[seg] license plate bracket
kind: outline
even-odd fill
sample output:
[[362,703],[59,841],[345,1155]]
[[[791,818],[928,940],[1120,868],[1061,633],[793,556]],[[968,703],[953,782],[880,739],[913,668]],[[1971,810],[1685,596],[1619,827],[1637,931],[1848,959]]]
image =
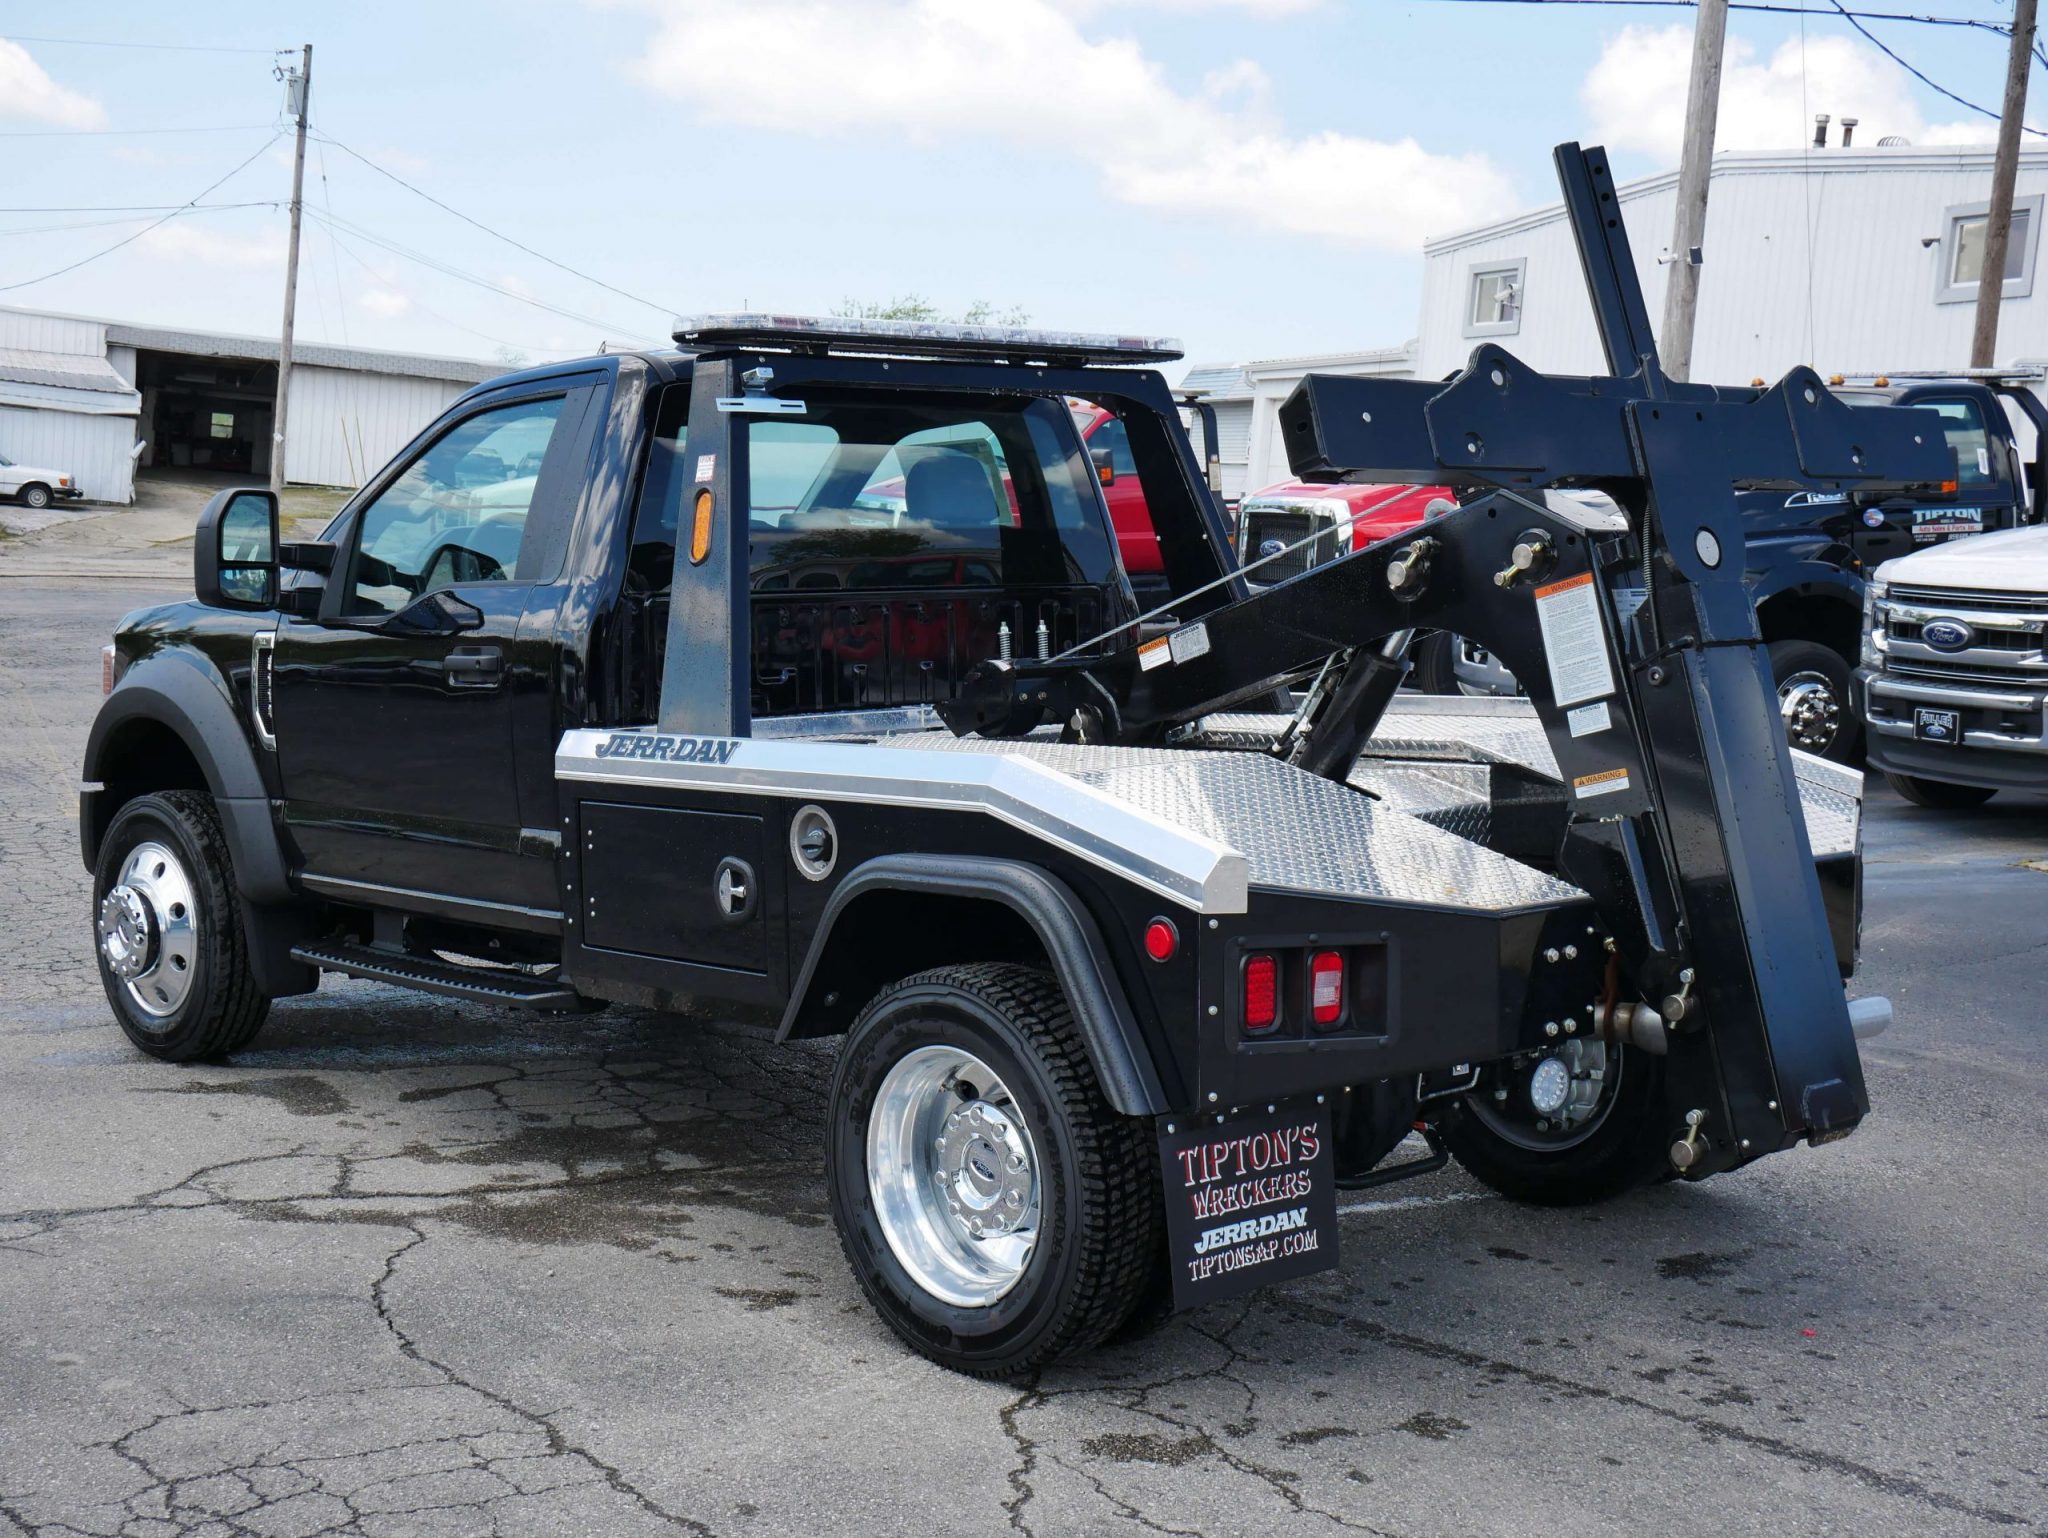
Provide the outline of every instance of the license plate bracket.
[[1273,1282],[1289,1280],[1334,1267],[1339,1257],[1330,1107],[1299,1099],[1234,1115],[1160,1118],[1158,1125],[1170,1268],[1176,1311],[1233,1297]]
[[1962,740],[1960,714],[1958,710],[1919,706],[1914,708],[1913,721],[1914,736],[1916,740],[1950,746],[1959,745]]

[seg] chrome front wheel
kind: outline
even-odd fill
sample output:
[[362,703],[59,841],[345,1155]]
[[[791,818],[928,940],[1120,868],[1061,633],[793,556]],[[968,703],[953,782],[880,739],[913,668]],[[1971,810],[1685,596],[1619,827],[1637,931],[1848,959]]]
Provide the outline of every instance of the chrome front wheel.
[[183,1004],[193,984],[200,939],[192,878],[172,848],[152,839],[138,844],[124,858],[115,882],[98,904],[97,941],[107,967],[148,1021],[167,1021]]
[[867,1168],[877,1221],[894,1257],[925,1291],[957,1307],[986,1308],[1005,1296],[1022,1277],[1037,1243],[1041,1212],[1039,1161],[1030,1131],[1010,1091],[993,1069],[972,1053],[950,1045],[914,1048],[891,1067],[877,1091],[868,1127]]
[[1802,670],[1780,680],[1777,690],[1779,705],[1788,740],[1792,746],[1816,755],[1826,755],[1841,731],[1843,702],[1838,698],[1832,681],[1818,670]]

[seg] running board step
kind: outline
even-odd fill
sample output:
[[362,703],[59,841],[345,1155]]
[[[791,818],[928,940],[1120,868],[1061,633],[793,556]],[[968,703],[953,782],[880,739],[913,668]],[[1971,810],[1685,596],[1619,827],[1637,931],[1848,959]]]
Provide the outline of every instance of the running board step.
[[291,953],[294,960],[325,970],[458,998],[544,1012],[577,1012],[595,1007],[565,982],[494,968],[468,966],[365,946],[328,943],[295,946]]

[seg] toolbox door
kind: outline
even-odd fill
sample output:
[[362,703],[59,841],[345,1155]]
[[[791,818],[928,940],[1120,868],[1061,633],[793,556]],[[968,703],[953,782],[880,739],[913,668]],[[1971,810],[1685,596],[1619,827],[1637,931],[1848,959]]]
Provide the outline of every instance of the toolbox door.
[[768,861],[764,818],[743,813],[588,802],[582,804],[577,846],[583,889],[577,896],[584,946],[759,975],[769,973],[772,934],[779,934],[782,914],[781,863]]

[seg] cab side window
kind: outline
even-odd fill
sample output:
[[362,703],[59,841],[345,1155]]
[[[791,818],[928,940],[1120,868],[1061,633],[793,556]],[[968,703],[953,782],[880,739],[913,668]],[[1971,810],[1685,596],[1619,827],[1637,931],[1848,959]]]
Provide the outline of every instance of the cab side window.
[[1998,479],[1998,472],[1985,426],[1975,405],[1967,401],[1929,401],[1922,403],[1940,415],[1948,444],[1956,454],[1958,487],[1967,488],[1987,486]]
[[1109,449],[1112,469],[1118,477],[1137,476],[1137,467],[1130,445],[1128,431],[1121,419],[1111,417],[1105,420],[1089,439],[1090,449]]
[[564,396],[511,403],[463,419],[440,436],[362,511],[347,600],[351,614],[395,613],[427,593],[458,584],[531,580],[547,575],[527,568],[536,564],[527,518],[564,406]]

